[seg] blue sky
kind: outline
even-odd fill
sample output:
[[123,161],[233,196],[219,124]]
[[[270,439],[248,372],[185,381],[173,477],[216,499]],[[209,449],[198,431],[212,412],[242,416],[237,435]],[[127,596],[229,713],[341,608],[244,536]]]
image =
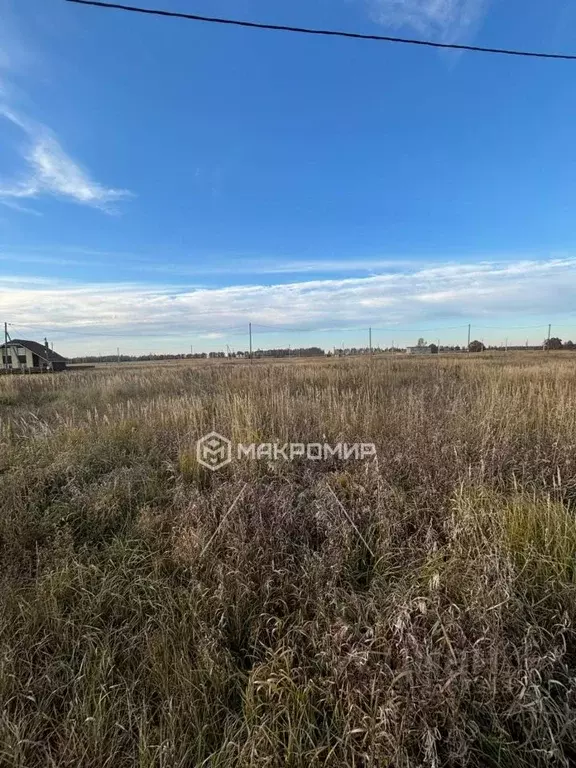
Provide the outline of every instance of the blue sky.
[[[468,321],[475,336],[490,341],[541,342],[550,321],[557,336],[576,339],[576,269],[575,194],[576,62],[551,62],[227,28],[84,7],[57,0],[0,0],[0,319],[10,322],[13,336],[49,337],[63,354],[115,351],[135,352],[246,348],[246,324],[254,322],[255,346],[366,344],[366,327],[375,326],[374,343],[414,343],[419,336],[447,343],[464,343]],[[155,7],[272,22],[426,37],[441,41],[574,52],[576,8],[570,0],[545,3],[488,0],[216,0],[154,0]]]

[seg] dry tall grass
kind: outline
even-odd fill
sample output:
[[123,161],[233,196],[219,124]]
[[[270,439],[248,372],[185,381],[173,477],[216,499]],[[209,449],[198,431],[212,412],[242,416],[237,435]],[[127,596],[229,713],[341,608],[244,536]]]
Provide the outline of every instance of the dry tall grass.
[[[73,374],[0,378],[0,616],[0,765],[27,767],[109,767],[354,766],[570,766],[576,761],[576,361],[570,355],[536,354],[464,359],[381,359],[302,363],[117,367]],[[194,441],[212,428],[240,442],[376,442],[379,458],[370,462],[237,462],[212,474],[195,461]]]

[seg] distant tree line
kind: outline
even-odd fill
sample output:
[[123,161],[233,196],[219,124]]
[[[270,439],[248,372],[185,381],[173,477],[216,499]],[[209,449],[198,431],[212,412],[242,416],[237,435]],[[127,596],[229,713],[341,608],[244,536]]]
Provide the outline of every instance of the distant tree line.
[[[509,351],[516,351],[528,349],[533,351],[542,349],[549,350],[567,350],[572,351],[576,350],[576,344],[571,340],[564,342],[559,337],[552,337],[548,340],[547,338],[541,345],[524,345],[507,345],[506,348]],[[475,340],[470,343],[469,348],[469,352],[481,352],[487,350],[498,351],[502,351],[503,346],[485,346],[480,340]]]
[[[260,350],[260,349],[253,351],[253,356],[257,358],[264,357],[275,357],[279,358],[290,357],[308,357],[325,356],[325,351],[318,347],[310,347],[308,348],[280,348],[265,350]],[[249,357],[249,352],[245,352],[243,353],[237,353],[244,357]]]
[[[352,347],[350,348],[333,348],[333,350],[326,352],[327,356],[342,356],[365,355],[370,354],[370,347]],[[385,351],[378,347],[374,347],[372,350],[372,353],[377,353]]]
[[[175,354],[115,355],[95,355],[70,358],[70,363],[153,362],[157,361],[195,359],[250,359],[250,353],[247,349],[242,351],[217,351]],[[383,348],[375,345],[372,350],[368,347],[334,348],[330,351],[326,351],[320,347],[259,349],[253,350],[252,357],[256,359],[263,358],[312,357],[333,356],[337,357],[376,354],[387,352],[405,352],[403,347],[389,347]],[[546,349],[547,350],[576,350],[576,344],[571,340],[564,342],[559,337],[553,337],[537,346],[527,346],[510,345],[506,347],[509,351]],[[466,352],[467,346],[427,344],[423,339],[419,339],[417,346],[425,346],[429,348],[432,354],[453,352],[452,353]],[[487,346],[479,340],[472,340],[467,350],[473,353],[482,352],[486,350],[495,351],[503,351],[503,346]]]
[[[154,354],[134,355],[120,354],[83,356],[70,358],[70,363],[100,363],[164,361],[168,360],[201,359],[241,359],[250,357],[250,351],[211,351],[207,352],[172,354]],[[265,350],[257,349],[252,352],[252,358],[276,357],[280,358],[287,357],[306,357],[325,356],[325,351],[317,346],[307,348],[284,348]]]
[[571,340],[564,342],[558,337],[552,337],[544,341],[543,345],[544,349],[551,350],[576,350],[576,345]]

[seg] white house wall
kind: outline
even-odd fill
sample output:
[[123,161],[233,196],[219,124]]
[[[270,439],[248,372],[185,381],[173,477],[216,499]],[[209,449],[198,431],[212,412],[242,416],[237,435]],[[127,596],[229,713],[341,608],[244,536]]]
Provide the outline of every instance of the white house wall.
[[[31,350],[23,347],[8,347],[8,350],[3,349],[1,350],[0,359],[2,363],[5,356],[9,358],[9,364],[11,361],[11,366],[12,370],[16,370],[24,368],[33,368],[33,354]],[[21,355],[26,355],[26,363],[20,363],[18,356]],[[39,360],[40,364],[42,365],[43,361]]]

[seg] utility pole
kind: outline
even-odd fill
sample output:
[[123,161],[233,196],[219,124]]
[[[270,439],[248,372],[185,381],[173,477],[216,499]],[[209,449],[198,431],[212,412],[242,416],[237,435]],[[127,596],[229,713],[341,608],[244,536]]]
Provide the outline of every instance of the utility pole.
[[467,351],[470,352],[471,331],[471,324],[468,324],[468,340]]
[[508,352],[508,338],[506,338],[505,347],[505,351]]
[[249,354],[250,360],[252,363],[253,358],[252,351],[252,325],[250,321],[249,326]]
[[392,347],[391,351],[392,355],[394,355],[395,349],[395,343],[393,339],[392,341]]
[[4,324],[4,335],[5,339],[4,354],[4,366],[7,371],[8,369],[8,325],[6,321]]
[[120,351],[118,346],[117,349],[117,362],[120,363]]
[[48,370],[52,370],[52,364],[50,356],[50,349],[49,344],[46,337],[44,339],[44,345],[47,363],[47,368]]
[[551,328],[551,324],[549,324],[548,327],[548,334],[546,348],[548,352],[550,349]]
[[369,347],[370,355],[372,355],[372,329],[370,326],[369,331]]

